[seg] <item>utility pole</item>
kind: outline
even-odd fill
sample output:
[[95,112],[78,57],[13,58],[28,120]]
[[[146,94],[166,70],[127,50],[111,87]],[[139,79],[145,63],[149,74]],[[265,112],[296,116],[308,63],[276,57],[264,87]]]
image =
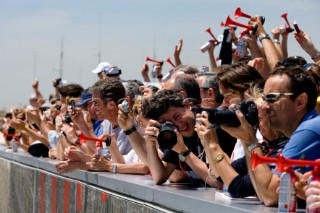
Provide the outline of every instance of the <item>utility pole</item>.
[[156,41],[155,42],[156,39],[154,34],[153,45],[153,59],[157,59],[156,56],[156,43],[155,45]]
[[64,38],[62,35],[61,39],[61,43],[60,58],[60,65],[59,74],[59,78],[62,79],[63,77],[63,55],[64,57],[63,46]]
[[101,11],[99,14],[99,27],[98,25],[99,29],[97,30],[99,30],[98,35],[98,65],[101,61]]
[[36,77],[37,73],[37,54],[35,51],[33,58],[33,78],[34,80],[37,76]]

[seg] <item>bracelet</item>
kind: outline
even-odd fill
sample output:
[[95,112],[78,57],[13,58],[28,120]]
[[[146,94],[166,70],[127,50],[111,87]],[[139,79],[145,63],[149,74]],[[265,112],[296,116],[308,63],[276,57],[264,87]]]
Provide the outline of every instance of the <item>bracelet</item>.
[[208,178],[209,176],[212,181],[217,181],[217,179],[215,175],[213,173],[210,167],[208,170]]
[[320,56],[320,51],[318,51],[316,55],[310,58],[313,60],[317,60],[315,59]]
[[135,131],[136,131],[136,127],[134,125],[132,128],[127,130],[123,131],[125,135],[129,135]]

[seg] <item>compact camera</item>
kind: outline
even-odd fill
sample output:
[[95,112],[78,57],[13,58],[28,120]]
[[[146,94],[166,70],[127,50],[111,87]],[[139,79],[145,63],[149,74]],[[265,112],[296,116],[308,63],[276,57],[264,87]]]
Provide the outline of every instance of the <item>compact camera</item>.
[[64,118],[65,122],[65,123],[70,124],[72,121],[71,116],[69,114],[65,114]]
[[158,140],[159,147],[163,149],[172,149],[175,144],[176,146],[177,140],[177,136],[174,130],[176,129],[176,128],[172,122],[167,121],[165,122],[160,124],[160,126],[158,127],[160,131],[159,132],[157,140]]
[[223,125],[231,127],[236,127],[240,125],[240,122],[235,112],[239,109],[244,115],[246,119],[250,125],[254,126],[258,125],[259,121],[258,116],[258,110],[255,103],[251,100],[245,100],[245,101],[238,103],[235,108],[230,109],[212,108],[192,107],[192,111],[195,113],[200,113],[205,110],[208,114],[208,119],[210,123],[211,123],[213,128],[218,127],[221,125]]
[[129,113],[130,112],[130,108],[128,102],[125,100],[124,100],[121,105],[121,108],[124,113]]
[[72,99],[70,102],[72,113],[76,112],[75,111],[76,106],[75,105],[75,101]]

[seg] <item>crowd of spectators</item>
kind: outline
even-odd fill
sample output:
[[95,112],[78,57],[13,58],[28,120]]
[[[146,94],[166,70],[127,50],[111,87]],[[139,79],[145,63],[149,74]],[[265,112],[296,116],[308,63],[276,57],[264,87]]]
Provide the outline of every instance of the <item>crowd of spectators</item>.
[[[278,27],[271,30],[272,38],[268,35],[259,16],[253,16],[248,23],[257,29],[244,36],[236,36],[235,28],[228,28],[223,36],[231,35],[229,50],[219,54],[226,56],[230,51],[229,60],[223,60],[222,64],[216,63],[214,51],[218,43],[211,42],[207,51],[209,58],[207,69],[200,69],[186,65],[180,57],[184,41],[180,40],[174,51],[174,67],[166,76],[162,69],[162,62],[156,62],[152,68],[156,75],[155,82],[151,82],[151,72],[145,63],[140,71],[144,82],[137,80],[124,80],[120,77],[122,73],[121,69],[107,62],[101,62],[92,72],[100,79],[87,89],[78,84],[62,84],[60,79],[53,80],[54,91],[47,102],[39,90],[39,81],[34,81],[32,85],[35,94],[30,99],[26,108],[16,107],[7,112],[1,120],[0,128],[9,151],[27,152],[36,157],[48,157],[57,160],[56,169],[61,174],[71,172],[78,169],[84,170],[143,175],[151,174],[155,184],[161,185],[167,182],[184,183],[227,190],[232,197],[257,196],[265,206],[277,206],[279,201],[279,185],[280,173],[276,171],[276,165],[260,164],[253,169],[252,161],[253,151],[256,155],[276,158],[281,151],[283,157],[291,159],[315,160],[320,159],[320,101],[319,97],[320,75],[320,53],[306,32],[302,31],[292,33],[294,38],[314,62],[308,63],[304,58],[288,52],[287,41],[292,31],[288,28],[284,30]],[[311,181],[313,167],[294,167],[296,179],[295,185],[299,207],[303,208],[307,202],[309,210],[320,208],[320,181]],[[240,39],[247,44],[244,55],[234,54]]]

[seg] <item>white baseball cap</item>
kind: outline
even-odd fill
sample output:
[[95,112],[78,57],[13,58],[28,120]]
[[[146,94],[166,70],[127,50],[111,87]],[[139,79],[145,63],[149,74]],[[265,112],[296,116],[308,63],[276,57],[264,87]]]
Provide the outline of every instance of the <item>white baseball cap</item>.
[[97,74],[103,71],[108,71],[112,66],[110,63],[106,62],[102,62],[93,70],[91,71],[96,74]]

